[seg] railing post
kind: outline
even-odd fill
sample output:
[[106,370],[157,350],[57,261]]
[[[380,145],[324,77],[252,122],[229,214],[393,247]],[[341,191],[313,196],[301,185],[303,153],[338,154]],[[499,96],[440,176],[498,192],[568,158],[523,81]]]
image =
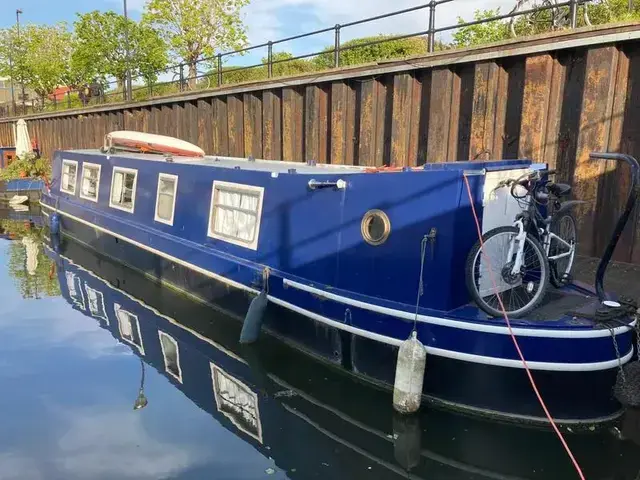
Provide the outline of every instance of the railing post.
[[429,4],[429,16],[428,39],[428,52],[431,53],[434,51],[435,43],[435,18],[436,2],[433,0]]
[[570,0],[570,27],[572,28],[576,28],[577,24],[577,16],[578,0]]
[[628,0],[628,9],[629,13],[633,12],[634,6],[634,0]]
[[340,66],[340,32],[341,28],[340,24],[336,24],[335,27],[334,50],[334,67],[337,68]]
[[184,87],[184,64],[181,63],[179,66],[180,70],[179,71],[179,84],[180,82],[179,89],[181,91],[183,91]]
[[217,86],[221,86],[223,82],[222,71],[222,55],[219,53],[217,56]]
[[272,78],[273,74],[273,46],[272,41],[268,41],[268,55],[267,59],[268,67],[268,78]]
[[53,98],[54,110],[55,111],[57,111],[57,92],[54,90]]
[[70,89],[66,91],[67,97],[67,104],[68,108],[71,108],[71,99],[70,95],[71,91]]

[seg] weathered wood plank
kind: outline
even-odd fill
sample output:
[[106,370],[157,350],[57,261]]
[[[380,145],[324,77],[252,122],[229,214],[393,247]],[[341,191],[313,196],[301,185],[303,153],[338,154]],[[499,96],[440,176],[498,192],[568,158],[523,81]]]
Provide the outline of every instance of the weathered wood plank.
[[391,148],[391,159],[390,163],[399,166],[408,166],[411,162],[409,158],[411,125],[413,94],[415,80],[411,74],[396,74],[393,79],[392,96]]
[[336,82],[331,85],[330,106],[330,114],[331,135],[330,140],[331,144],[330,157],[330,163],[337,164],[346,164],[347,138],[347,129],[346,122],[348,103],[347,97],[349,88],[345,82]]
[[303,141],[304,141],[302,128],[303,120],[303,99],[299,89],[292,87],[285,87],[282,93],[282,150],[283,160],[290,161],[303,161]]
[[[628,167],[617,162],[609,161],[605,169],[605,174],[600,177],[600,190],[596,212],[596,223],[600,232],[612,232],[619,217],[625,206],[630,186],[630,179]],[[613,152],[629,152],[631,147],[623,134],[625,126],[625,111],[627,107],[630,70],[630,60],[628,55],[621,51],[618,55],[612,106],[610,130],[608,144],[606,151]],[[630,263],[633,253],[633,237],[637,220],[637,208],[632,214],[625,229],[619,239],[613,259]],[[608,239],[606,234],[595,235],[595,252],[604,252]]]
[[329,96],[330,87],[326,85],[320,85],[318,93],[318,117],[317,121],[318,125],[318,156],[317,161],[320,163],[328,163],[329,161],[330,137],[328,115],[329,115]]
[[525,64],[525,78],[522,111],[521,116],[521,136],[518,153],[520,157],[533,159],[538,162],[542,161],[545,137],[545,128],[547,124],[551,83],[554,61],[550,54],[544,54],[527,58]]
[[434,69],[431,74],[430,85],[430,90],[423,89],[423,95],[429,95],[429,110],[427,138],[426,163],[437,163],[447,161],[450,132],[452,128],[451,116],[452,104],[452,92],[454,77],[455,74],[450,70],[446,69]]
[[229,155],[240,157],[245,157],[244,146],[244,131],[243,106],[241,97],[234,95],[228,98],[227,104],[228,126]]
[[244,125],[244,150],[246,156],[252,156],[255,158],[263,158],[262,135],[262,103],[259,96],[252,94],[244,94],[243,99]]
[[595,255],[594,242],[594,217],[599,187],[598,177],[604,170],[604,163],[590,161],[589,156],[591,152],[604,150],[607,146],[611,121],[610,114],[612,108],[618,52],[614,47],[602,47],[588,51],[586,61],[586,77],[582,99],[574,176],[574,190],[576,197],[589,203],[578,206],[578,234],[580,238],[579,246],[580,252],[589,255]]
[[213,153],[213,138],[212,131],[213,109],[211,100],[207,99],[202,99],[197,101],[197,144],[208,154]]
[[226,156],[230,155],[229,150],[228,116],[227,109],[227,103],[224,99],[218,98],[214,98],[212,103],[213,113],[212,139],[213,143],[211,153],[215,155],[219,155]]
[[304,125],[304,161],[318,161],[319,145],[319,126],[318,122],[319,110],[319,86],[310,86],[305,88]]

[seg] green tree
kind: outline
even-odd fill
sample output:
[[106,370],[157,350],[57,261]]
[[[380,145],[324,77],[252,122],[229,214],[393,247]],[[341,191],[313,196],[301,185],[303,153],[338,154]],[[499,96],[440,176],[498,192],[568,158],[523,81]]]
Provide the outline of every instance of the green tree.
[[[85,79],[112,77],[116,79],[119,88],[123,87],[128,65],[131,70],[132,77],[142,76],[147,81],[153,82],[156,78],[155,72],[166,67],[168,60],[166,45],[159,34],[145,22],[138,23],[112,11],[103,12],[93,11],[85,14],[78,14],[78,18],[74,24],[76,37],[75,47],[72,56],[72,65],[76,72],[82,72]],[[125,33],[129,35],[129,56],[127,60]]]
[[[416,55],[422,55],[427,53],[427,40],[423,37],[416,37],[400,39],[393,39],[393,36],[387,35],[377,35],[377,36],[354,39],[341,44],[340,61],[340,66],[347,66],[373,62],[381,60],[406,57]],[[334,47],[330,46],[325,48],[322,53],[313,59],[313,62],[318,69],[334,68]],[[371,45],[358,46],[366,43],[387,40],[382,42]]]
[[72,35],[68,30],[65,22],[53,25],[27,25],[22,28],[19,35],[15,27],[0,31],[0,75],[13,77],[17,84],[24,83],[26,87],[35,91],[39,96],[44,97],[53,91],[58,85],[63,84],[70,60],[73,42]]
[[240,15],[241,8],[248,4],[250,0],[148,0],[145,6],[144,21],[152,25],[162,36],[169,46],[174,56],[187,64],[189,68],[188,77],[191,85],[195,86],[197,74],[197,60],[213,57],[216,52],[241,48],[246,44],[246,30]]
[[14,238],[9,247],[9,254],[7,259],[8,270],[23,298],[40,298],[44,296],[60,296],[60,290],[57,276],[55,274],[54,261],[45,254],[42,244],[42,239],[44,235],[43,229],[34,226],[28,222],[6,219],[0,219],[0,232],[7,234]]

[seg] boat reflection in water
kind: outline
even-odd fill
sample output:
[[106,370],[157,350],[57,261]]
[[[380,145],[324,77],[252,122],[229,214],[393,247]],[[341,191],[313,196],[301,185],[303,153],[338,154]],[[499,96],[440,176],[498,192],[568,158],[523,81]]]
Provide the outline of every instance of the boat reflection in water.
[[[291,478],[317,477],[319,464],[323,478],[528,479],[575,478],[575,472],[559,443],[550,431],[493,423],[448,412],[426,409],[411,417],[400,417],[393,413],[390,392],[360,382],[352,375],[286,346],[272,336],[263,336],[256,346],[240,347],[237,341],[241,324],[223,312],[192,300],[71,241],[67,239],[55,252],[49,247],[47,252],[57,263],[57,275],[63,295],[72,307],[97,322],[141,359],[140,387],[132,408],[139,409],[154,401],[144,390],[145,365],[152,366],[185,395],[227,429],[273,460]],[[638,470],[637,447],[630,441],[620,441],[608,432],[569,435],[569,442],[589,479],[634,479]]]

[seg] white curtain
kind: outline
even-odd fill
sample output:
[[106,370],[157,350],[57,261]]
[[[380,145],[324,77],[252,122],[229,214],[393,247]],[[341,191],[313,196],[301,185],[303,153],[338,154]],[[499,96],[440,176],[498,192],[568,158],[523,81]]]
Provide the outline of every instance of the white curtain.
[[174,198],[175,182],[172,180],[161,179],[158,197],[157,211],[156,212],[158,217],[164,220],[170,220],[173,212]]
[[122,336],[126,337],[129,339],[133,339],[132,328],[132,320],[127,311],[121,310],[119,304],[115,304],[114,307],[115,312],[118,319],[120,329]]
[[120,204],[122,200],[124,174],[120,172],[114,172],[114,178],[112,192],[111,197],[112,203]]
[[[222,190],[217,191],[216,205],[228,208],[216,208],[214,212],[215,217],[214,222],[214,231],[225,235],[249,242],[253,240],[257,224],[257,215],[259,196],[255,195],[238,192]],[[249,213],[245,211],[240,211],[235,209],[247,210],[255,213]]]

